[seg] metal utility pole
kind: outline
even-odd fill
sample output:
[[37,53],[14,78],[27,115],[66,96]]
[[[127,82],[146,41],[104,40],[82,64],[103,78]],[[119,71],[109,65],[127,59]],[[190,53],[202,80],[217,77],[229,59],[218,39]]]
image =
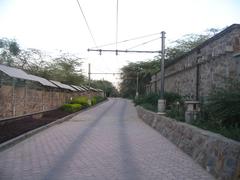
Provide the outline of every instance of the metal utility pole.
[[136,86],[136,94],[135,98],[137,99],[139,95],[139,72],[137,72]]
[[91,78],[90,80],[91,72],[91,64],[89,62],[88,67],[88,84],[90,89],[90,82]]
[[[161,54],[161,70],[160,93],[160,99],[158,101],[158,114],[166,114],[164,113],[165,111],[166,101],[164,99],[164,73],[165,49],[165,34],[166,34],[163,30],[161,33],[161,51],[157,51],[133,50],[123,50],[115,49],[117,50],[105,49],[88,49],[88,51],[98,51],[101,56],[103,52],[115,52],[117,54],[121,52],[122,53],[157,53]],[[136,95],[137,96],[138,94],[138,88],[137,86]],[[138,83],[137,81],[137,85],[138,87]],[[138,79],[137,80],[138,82]]]
[[158,114],[166,114],[164,113],[165,111],[166,101],[164,99],[164,73],[165,75],[164,70],[164,66],[165,62],[164,64],[165,56],[165,34],[166,34],[163,30],[161,33],[162,45],[161,43],[162,48],[161,53],[161,70],[160,87],[161,85],[160,90],[160,99],[158,101]]
[[165,31],[161,32],[162,35],[161,40],[162,38],[162,43],[161,58],[161,85],[160,94],[160,98],[163,99],[164,97],[164,76],[165,72],[163,71],[165,71],[164,67],[165,63],[164,60],[165,62],[165,32],[163,32]]

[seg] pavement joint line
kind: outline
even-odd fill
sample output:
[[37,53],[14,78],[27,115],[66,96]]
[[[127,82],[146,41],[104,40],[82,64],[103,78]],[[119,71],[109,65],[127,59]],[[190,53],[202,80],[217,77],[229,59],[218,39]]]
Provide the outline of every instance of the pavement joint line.
[[83,109],[79,111],[61,118],[54,121],[45,125],[39,127],[35,129],[29,131],[18,136],[0,144],[0,152],[1,152],[23,141],[29,137],[30,137],[44,130],[57,124],[63,123],[65,121],[69,120],[73,117],[83,112],[91,109],[104,103],[108,101],[108,99],[85,109]]

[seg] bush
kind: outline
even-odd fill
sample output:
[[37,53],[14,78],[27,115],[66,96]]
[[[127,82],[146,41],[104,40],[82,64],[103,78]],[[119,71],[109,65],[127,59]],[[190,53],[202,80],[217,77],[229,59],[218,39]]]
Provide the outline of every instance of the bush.
[[176,93],[172,92],[165,92],[164,94],[164,98],[166,101],[166,109],[172,109],[172,106],[175,106],[178,102],[179,106],[183,106],[184,102],[183,97],[180,95]]
[[88,99],[88,97],[84,96],[79,96],[81,97],[77,97],[73,99],[70,103],[71,104],[78,104],[82,105],[83,108],[89,107],[90,105]]
[[94,105],[105,100],[106,100],[106,98],[101,96],[94,96],[91,100],[91,104]]
[[140,105],[142,106],[142,107],[148,110],[155,112],[157,112],[158,108],[157,110],[157,106],[151,105],[153,104],[145,103]]
[[240,82],[236,81],[232,81],[230,80],[226,82],[226,87],[222,88],[216,88],[215,90],[211,92],[208,98],[208,101],[205,108],[210,120],[215,122],[217,124],[228,127],[229,126],[236,126],[240,127]]
[[210,119],[198,119],[197,121],[193,121],[192,124],[193,125],[206,130],[213,132],[218,133],[224,136],[235,140],[240,141],[240,127],[236,126],[223,126],[215,121],[211,121]]
[[91,105],[93,105],[97,104],[97,100],[94,96],[91,100]]
[[240,81],[227,80],[224,87],[219,87],[212,91],[207,99],[207,102],[202,105],[201,110],[201,117],[192,123],[201,128],[217,133],[221,134],[229,138],[236,139],[234,140],[240,141]]
[[177,105],[171,105],[171,108],[166,110],[166,116],[171,117],[169,118],[173,118],[179,121],[183,121],[184,123],[185,119],[185,111],[184,106],[179,104],[180,105],[175,104]]
[[139,98],[134,99],[134,100],[135,105],[148,104],[152,104],[150,105],[155,106],[157,107],[159,96],[158,94],[154,93],[150,93],[150,94],[142,96],[137,97]]
[[70,113],[76,112],[82,109],[82,105],[80,104],[64,104],[61,108],[62,110]]
[[[166,109],[167,116],[183,121],[184,119],[184,105],[182,96],[178,95],[180,94],[169,92],[165,92],[164,94],[164,98],[166,101]],[[158,101],[160,97],[157,93],[150,93],[150,94],[142,96],[140,96],[136,99],[134,101],[135,105],[140,105],[144,107],[144,108],[152,111],[157,112]]]

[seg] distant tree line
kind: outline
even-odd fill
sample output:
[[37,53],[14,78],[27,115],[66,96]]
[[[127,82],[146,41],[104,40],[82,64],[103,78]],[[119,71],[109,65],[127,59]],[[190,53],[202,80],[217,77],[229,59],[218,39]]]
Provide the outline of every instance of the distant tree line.
[[[85,84],[86,85],[88,84],[87,79],[82,73],[82,67],[81,69],[82,62],[82,58],[76,56],[76,55],[69,53],[60,53],[56,56],[52,56],[38,49],[31,48],[25,49],[21,49],[19,44],[13,39],[4,38],[0,38],[0,63],[5,65],[22,69],[31,74],[39,76],[48,79],[59,81],[63,83],[75,85]],[[96,80],[91,82],[91,86],[96,88],[105,89],[109,96],[116,95],[118,90],[113,86],[111,82],[105,81],[100,81]]]

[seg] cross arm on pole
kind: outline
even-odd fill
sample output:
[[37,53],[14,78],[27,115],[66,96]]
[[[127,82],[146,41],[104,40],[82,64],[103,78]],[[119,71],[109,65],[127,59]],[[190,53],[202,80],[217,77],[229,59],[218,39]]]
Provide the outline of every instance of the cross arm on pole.
[[93,74],[103,74],[108,75],[108,74],[112,75],[119,74],[124,74],[122,73],[99,73],[95,72],[97,73],[90,73]]
[[100,56],[102,52],[115,52],[116,54],[120,52],[125,53],[161,53],[161,51],[148,51],[134,50],[119,50],[115,49],[117,50],[105,49],[88,49],[88,51],[95,51],[100,52]]

